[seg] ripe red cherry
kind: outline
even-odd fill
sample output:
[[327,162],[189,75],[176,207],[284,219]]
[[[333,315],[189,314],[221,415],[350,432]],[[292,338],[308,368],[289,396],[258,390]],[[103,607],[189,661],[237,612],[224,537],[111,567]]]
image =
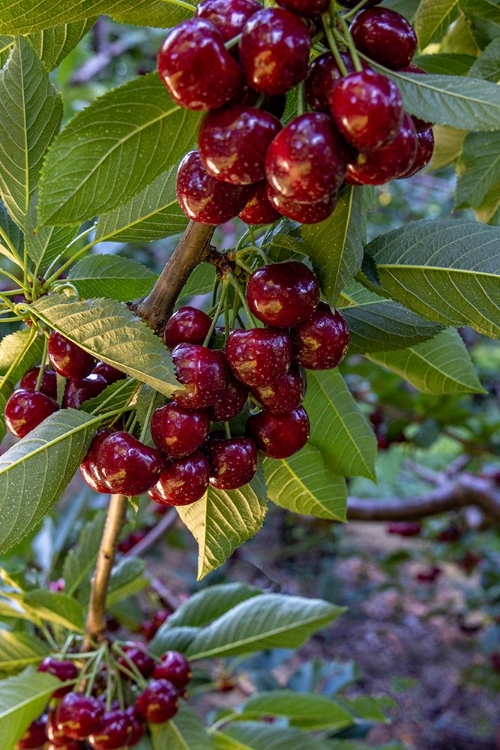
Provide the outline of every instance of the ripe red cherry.
[[432,128],[428,128],[427,130],[423,130],[416,133],[417,145],[417,149],[415,159],[407,171],[400,175],[398,179],[402,179],[411,177],[427,165],[431,160],[434,150],[434,137]]
[[197,222],[216,225],[224,223],[237,216],[246,204],[249,193],[247,186],[238,186],[223,182],[212,177],[207,173],[201,162],[199,152],[191,151],[184,157],[179,166],[177,176],[177,197],[182,210],[187,217]]
[[281,128],[281,122],[269,113],[253,107],[243,106],[234,106],[208,113],[203,120],[198,135],[198,146],[202,163],[209,174],[216,179],[236,185],[248,185],[264,179],[265,175],[264,165],[267,149]]
[[262,6],[255,0],[201,0],[196,9],[195,16],[209,21],[214,25],[225,42],[230,40],[240,34],[247,20],[255,13],[262,10]]
[[126,673],[133,672],[130,661],[144,678],[148,678],[152,675],[155,665],[155,661],[149,654],[143,644],[131,642],[123,645],[122,650],[126,656],[120,655],[117,659],[118,664],[123,667]]
[[291,363],[292,355],[291,339],[288,333],[279,329],[267,328],[253,328],[248,330],[238,329],[231,331],[226,342],[226,358],[235,377],[248,386],[257,386],[270,384],[278,381],[288,370]]
[[404,16],[390,9],[377,7],[377,8],[362,10],[355,18],[351,26],[350,31],[357,49],[368,57],[386,67],[397,70],[409,64],[417,48],[417,39],[414,29]]
[[[305,83],[306,97],[309,105],[313,110],[330,115],[330,103],[333,90],[343,76],[332,53],[328,52],[316,58],[310,65]],[[354,72],[355,68],[349,53],[343,52],[340,54],[348,73]]]
[[[51,674],[63,682],[78,679],[79,671],[74,662],[67,660],[59,660],[52,657],[47,657],[37,666],[37,671]],[[67,686],[56,690],[52,695],[55,698],[60,698],[72,691],[72,686]]]
[[247,401],[249,391],[245,385],[230,375],[227,385],[215,402],[208,409],[210,420],[217,422],[229,421],[234,418],[241,412]]
[[116,432],[105,438],[98,450],[96,463],[97,471],[112,492],[127,495],[138,495],[145,492],[153,486],[157,481],[163,466],[163,462],[160,452],[156,449],[148,447],[133,436],[125,432]]
[[305,396],[307,383],[305,371],[300,367],[293,363],[286,375],[274,384],[260,387],[255,387],[250,390],[252,394],[262,406],[266,407],[269,411],[275,414],[282,414],[292,410],[299,406],[302,402]]
[[189,306],[185,306],[180,308],[170,317],[165,326],[163,337],[165,345],[171,350],[180,343],[203,344],[209,332],[212,322],[210,317],[200,309]]
[[147,687],[138,697],[136,701],[135,706],[137,713],[146,721],[153,724],[166,722],[174,716],[178,710],[179,700],[179,693],[170,681],[163,679],[155,679],[150,681]]
[[63,697],[57,708],[56,715],[56,719],[57,729],[70,739],[79,740],[85,739],[90,735],[99,731],[102,725],[104,713],[104,709],[102,703],[95,698],[78,693],[70,692]]
[[95,366],[91,374],[96,374],[101,376],[110,384],[126,378],[126,374],[122,372],[113,366],[99,360]]
[[[339,0],[340,4],[346,7],[350,8],[354,8],[359,4],[359,0]],[[369,8],[380,4],[383,0],[365,0],[364,7]]]
[[[57,377],[56,372],[48,368],[45,368],[39,390],[46,395],[55,400],[57,400]],[[40,369],[39,365],[25,373],[20,382],[19,387],[22,389],[30,389],[35,390]]]
[[294,351],[294,358],[296,362],[307,369],[314,370],[335,368],[342,360],[348,347],[350,336],[347,324],[340,311],[332,311],[327,303],[320,302],[311,318],[295,327],[292,332]]
[[153,440],[156,446],[171,458],[179,458],[190,454],[200,446],[208,435],[210,424],[208,412],[203,409],[194,409],[188,410],[175,403],[171,403],[155,410],[151,419],[151,432]]
[[47,715],[45,714],[34,720],[22,736],[17,742],[15,750],[39,750],[45,745],[47,738],[46,731],[45,731],[47,723]]
[[110,494],[110,489],[97,469],[97,457],[99,449],[102,443],[108,436],[112,434],[112,430],[108,429],[104,429],[97,432],[93,439],[88,451],[79,468],[83,479],[95,492],[106,494]]
[[25,436],[41,423],[44,420],[59,409],[57,402],[40,391],[22,388],[15,390],[8,399],[5,407],[4,416],[6,427],[16,437],[21,438]]
[[384,76],[370,69],[352,73],[342,79],[333,90],[331,101],[331,111],[333,119],[344,138],[359,151],[371,151],[389,143],[397,134],[403,118],[403,105],[401,95],[396,85]]
[[310,39],[306,26],[298,16],[282,8],[263,9],[253,15],[244,26],[239,47],[240,62],[247,80],[251,87],[259,92],[272,95],[285,93],[305,78],[309,59]]
[[154,677],[159,678],[168,679],[178,690],[183,690],[188,684],[192,676],[191,667],[189,662],[184,655],[177,651],[168,651],[161,655],[161,663],[155,666]]
[[52,331],[49,337],[48,344],[48,356],[55,371],[64,377],[78,379],[84,378],[90,374],[95,364],[95,358],[90,354],[71,341],[55,331]]
[[86,750],[86,746],[84,742],[77,741],[69,739],[65,739],[64,741],[62,740],[57,744],[54,742],[49,742],[43,746],[43,750]]
[[217,489],[230,490],[236,489],[250,482],[255,474],[258,462],[257,451],[255,444],[249,437],[222,438],[214,437],[208,440],[204,446],[210,465],[210,484]]
[[200,451],[196,451],[191,454],[182,458],[166,461],[157,483],[147,492],[150,498],[161,505],[170,506],[180,506],[192,504],[203,497],[209,486],[210,467],[207,459]]
[[267,196],[267,182],[264,180],[252,186],[250,196],[244,208],[238,215],[241,220],[248,224],[255,225],[261,225],[274,223],[280,219],[281,215],[271,204]]
[[404,537],[420,536],[422,529],[421,524],[417,522],[392,522],[387,524],[386,530],[388,534],[397,535]]
[[272,186],[268,183],[266,188],[267,192],[267,196],[271,204],[281,215],[303,224],[314,224],[324,221],[330,217],[334,210],[337,202],[338,193],[334,192],[326,197],[313,202],[301,202],[285,197]]
[[171,353],[177,380],[186,387],[184,391],[179,391],[174,394],[176,402],[182,407],[195,409],[204,408],[214,403],[225,388],[229,377],[226,359],[222,351],[209,349],[203,346],[191,344],[178,344]]
[[277,0],[278,5],[289,10],[299,15],[309,18],[316,18],[329,9],[329,0]]
[[289,260],[271,264],[257,269],[251,275],[248,281],[246,292],[248,303],[252,312],[257,318],[268,326],[283,327],[289,327],[308,319],[313,313],[319,301],[320,295],[319,285],[316,276],[308,267],[299,261]]
[[164,41],[159,51],[157,65],[159,74],[174,100],[182,107],[193,110],[205,110],[219,108],[237,96],[243,85],[241,71],[237,63],[226,49],[222,38],[213,24],[201,18],[193,18],[182,22],[172,29]]
[[273,414],[266,409],[250,417],[247,422],[247,431],[255,442],[259,450],[269,457],[274,458],[287,458],[299,451],[307,442],[310,432],[310,425],[308,415],[304,408],[301,406],[282,415]]
[[115,709],[104,713],[103,724],[99,732],[95,733],[88,737],[87,741],[94,750],[119,750],[122,748],[131,747],[130,741],[132,737],[133,727],[133,721],[127,712],[121,709]]
[[62,405],[66,408],[72,408],[76,409],[80,408],[83,403],[88,400],[96,397],[105,390],[108,385],[108,381],[100,374],[92,373],[85,378],[81,379],[72,379],[68,380],[65,391]]
[[268,182],[285,197],[301,202],[313,202],[327,197],[340,188],[343,182],[348,158],[348,147],[334,126],[330,117],[320,112],[314,112],[302,115],[296,118],[275,137],[267,152],[265,164],[265,171]]

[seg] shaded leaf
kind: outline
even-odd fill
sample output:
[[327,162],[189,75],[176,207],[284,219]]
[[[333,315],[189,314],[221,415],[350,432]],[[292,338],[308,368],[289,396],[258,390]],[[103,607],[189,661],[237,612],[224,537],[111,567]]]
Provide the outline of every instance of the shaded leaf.
[[0,681],[0,732],[5,749],[15,747],[16,743],[34,719],[41,715],[52,693],[62,683],[50,674],[33,672],[29,669],[16,676]]
[[469,72],[470,77],[482,78],[497,83],[500,79],[500,37],[497,37],[489,44],[475,61]]
[[456,17],[458,10],[458,0],[421,0],[414,22],[414,27],[417,35],[419,47],[423,49],[431,42],[441,37],[451,23]]
[[62,572],[62,577],[65,583],[64,591],[68,596],[72,596],[82,583],[89,580],[97,559],[100,544],[106,518],[106,512],[100,511],[91,522],[85,525],[82,529],[77,542],[69,551],[64,561]]
[[291,750],[327,750],[328,746],[317,737],[311,736],[295,728],[285,727],[280,724],[274,726],[257,722],[241,722],[230,726],[215,735],[216,749],[221,750]]
[[51,652],[47,644],[32,634],[20,632],[13,632],[3,629],[0,632],[0,670],[4,672],[14,670],[18,670],[30,664],[41,662],[40,661]]
[[476,207],[475,214],[478,220],[486,223],[490,222],[498,226],[498,212],[500,209],[500,181],[490,188],[480,205]]
[[63,227],[45,227],[41,229],[37,229],[37,213],[36,206],[38,197],[36,192],[31,201],[26,223],[26,232],[25,236],[26,250],[30,259],[35,263],[38,273],[46,268],[60,257],[66,250],[68,245],[75,237],[80,225],[74,225]]
[[352,715],[332,699],[322,695],[286,690],[278,690],[267,692],[263,692],[249,698],[242,707],[242,714],[244,719],[249,719],[270,716],[287,718],[292,726],[309,731],[338,730],[351,726],[354,722]]
[[181,292],[177,301],[177,307],[181,304],[185,304],[187,299],[191,297],[208,294],[212,292],[216,276],[216,271],[215,266],[207,263],[200,263],[194,270],[189,277]]
[[151,737],[154,750],[165,750],[168,746],[168,750],[211,750],[215,747],[213,740],[207,733],[199,717],[189,706],[182,702],[180,707],[174,718],[162,725],[151,725]]
[[[107,387],[99,396],[85,401],[80,408],[85,412],[98,414],[118,409],[124,409],[131,403],[138,388],[138,384],[136,380],[130,379],[121,379]],[[103,425],[106,425],[106,420],[103,420]],[[113,420],[114,416],[108,419]]]
[[[11,218],[4,205],[0,202],[0,227],[17,251],[18,255],[22,257],[24,245],[24,234],[17,225]],[[3,238],[0,238],[0,244],[3,244]]]
[[43,589],[29,591],[24,595],[22,606],[29,612],[34,614],[44,621],[59,625],[69,630],[82,633],[84,626],[84,611],[80,604],[73,598],[65,594],[53,592]]
[[150,579],[144,576],[145,570],[145,562],[137,557],[126,557],[115,565],[112,572],[106,602],[109,607],[141,590],[150,584]]
[[71,23],[66,23],[27,35],[28,39],[34,48],[38,56],[42,61],[48,70],[55,69],[75,47],[95,22],[95,18],[85,18]]
[[464,140],[462,153],[458,166],[458,178],[456,190],[456,207],[461,208],[469,206],[477,207],[481,204],[491,187],[500,181],[500,131],[490,133],[469,133]]
[[[0,343],[0,375],[5,375],[10,369],[9,382],[14,385],[19,381],[26,371],[30,369],[40,362],[43,351],[43,336],[38,336],[34,337],[30,344],[31,331],[24,329],[8,335],[3,338]],[[2,380],[0,390],[4,390],[4,383]],[[10,368],[14,365],[13,369]]]
[[435,147],[429,168],[433,170],[438,169],[451,163],[457,159],[460,155],[462,150],[463,142],[467,134],[466,130],[459,130],[445,126],[438,126],[433,127],[435,142]]
[[130,301],[147,295],[158,278],[158,274],[151,271],[144,265],[133,260],[117,255],[88,255],[73,266],[67,276],[83,298],[104,297],[120,301]]
[[191,626],[200,627],[206,625],[238,604],[262,593],[260,589],[241,583],[228,583],[224,584],[214,585],[195,593],[179,606],[162,627],[166,629],[182,626]]
[[[460,76],[468,74],[476,59],[476,58],[470,55],[453,53],[439,53],[435,54],[423,55],[413,59],[412,62],[431,74],[439,74]],[[475,77],[483,77],[481,76],[472,76]]]

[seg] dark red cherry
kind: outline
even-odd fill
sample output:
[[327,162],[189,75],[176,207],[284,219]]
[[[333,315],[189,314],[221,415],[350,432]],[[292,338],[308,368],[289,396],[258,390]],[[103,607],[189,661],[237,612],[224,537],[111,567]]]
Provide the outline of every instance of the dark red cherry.
[[387,534],[398,535],[403,537],[420,536],[422,529],[421,524],[417,522],[392,522],[387,524],[386,528]]
[[102,443],[108,436],[112,434],[112,430],[108,429],[103,429],[98,431],[93,439],[88,451],[79,468],[84,481],[96,492],[106,494],[110,494],[110,488],[104,480],[97,468],[97,457],[99,449]]
[[142,443],[138,439],[126,432],[115,432],[104,439],[98,451],[96,463],[97,471],[112,492],[127,495],[138,495],[145,492],[153,486],[157,481],[163,466],[163,460],[159,451]]
[[67,382],[63,400],[63,407],[76,409],[80,408],[83,403],[88,400],[96,397],[105,390],[108,385],[108,381],[100,374],[92,373],[85,378],[81,379],[71,379]]
[[324,221],[330,217],[334,210],[337,202],[338,194],[337,192],[313,202],[300,202],[286,197],[276,190],[272,185],[268,183],[266,189],[268,199],[272,205],[281,215],[303,224],[314,224]]
[[415,579],[420,582],[428,583],[432,583],[436,581],[441,574],[442,570],[439,566],[434,565],[427,569],[423,569],[419,571],[415,574]]
[[278,5],[296,14],[309,18],[316,18],[329,9],[330,0],[277,0]]
[[147,687],[138,697],[135,704],[136,711],[144,720],[151,724],[164,723],[173,717],[177,712],[179,704],[179,693],[170,681],[163,679],[155,679],[150,681]]
[[279,329],[269,328],[254,328],[250,329],[237,329],[230,332],[226,344],[226,358],[235,377],[248,386],[258,386],[270,384],[276,382],[288,371],[292,358],[291,340],[288,333]]
[[141,717],[138,714],[134,706],[130,706],[125,709],[125,712],[129,718],[129,726],[130,732],[127,747],[134,747],[144,735],[145,727]]
[[191,504],[202,498],[208,489],[210,469],[208,461],[200,451],[196,451],[188,456],[181,458],[166,461],[157,483],[147,492],[150,498],[161,505],[170,506],[179,506]]
[[186,388],[182,391],[176,391],[174,395],[177,404],[188,409],[196,409],[208,407],[215,402],[226,386],[229,375],[226,359],[222,351],[209,349],[203,346],[191,344],[178,344],[171,353],[177,380]]
[[131,662],[138,671],[145,679],[152,676],[155,665],[155,661],[149,654],[146,648],[140,643],[129,642],[123,645],[122,650],[126,656],[120,655],[117,659],[118,664],[123,667],[127,674],[134,671],[131,665]]
[[209,21],[214,25],[225,42],[230,40],[240,34],[247,20],[255,13],[262,10],[262,6],[255,0],[201,0],[196,9],[195,16]]
[[[45,672],[51,674],[62,682],[65,682],[71,680],[76,680],[79,674],[79,670],[73,662],[69,660],[61,660],[50,657],[46,657],[37,667],[37,672]],[[55,698],[60,698],[73,690],[72,686],[68,686],[55,690],[52,696]]]
[[236,417],[242,410],[246,404],[249,391],[246,386],[231,375],[230,376],[227,385],[215,402],[208,409],[209,416],[212,421],[218,422],[229,421]]
[[255,474],[258,462],[257,451],[255,444],[250,438],[246,437],[223,438],[211,437],[207,441],[204,447],[210,466],[210,484],[217,489],[228,490],[236,489],[250,482]]
[[267,182],[264,180],[252,186],[250,196],[244,208],[238,215],[241,220],[250,225],[261,225],[273,223],[277,221],[281,218],[281,214],[271,205],[267,196]]
[[64,735],[63,731],[58,728],[57,723],[57,707],[48,712],[46,725],[45,729],[46,737],[53,745],[53,747],[65,747],[67,742],[68,743],[74,742]]
[[334,192],[338,191],[343,182],[349,153],[347,145],[334,126],[330,117],[320,112],[312,112],[297,117],[274,138],[267,152],[265,163],[265,171],[268,182],[280,193],[287,198],[301,202],[312,202],[329,197]]
[[263,9],[253,15],[244,26],[239,47],[240,62],[247,80],[251,87],[259,92],[272,95],[285,93],[306,77],[310,47],[310,36],[304,23],[298,16],[282,8]]
[[249,278],[246,291],[247,300],[252,313],[262,322],[269,326],[280,327],[289,327],[308,319],[315,310],[320,298],[320,291],[317,279],[313,272],[303,263],[293,260],[288,260],[263,266],[254,271]]
[[211,318],[204,312],[197,308],[189,306],[183,306],[176,311],[169,319],[166,323],[163,336],[165,345],[171,350],[180,343],[203,344],[209,332],[212,322]]
[[[359,4],[359,0],[339,0],[339,3],[343,6],[349,8],[354,8]],[[364,7],[369,8],[380,4],[383,0],[365,0]]]
[[399,176],[399,179],[403,179],[414,175],[428,164],[432,157],[434,150],[434,137],[432,128],[431,127],[426,130],[423,130],[416,133],[417,145],[417,149],[415,158],[408,170]]
[[17,742],[14,750],[39,750],[44,747],[47,740],[46,730],[47,720],[47,715],[45,714],[34,720],[22,736]]
[[189,662],[184,655],[177,651],[168,651],[161,655],[161,663],[156,665],[153,676],[156,678],[161,678],[169,680],[178,690],[183,690],[188,684],[192,676],[191,667]]
[[[417,132],[427,130],[432,127],[432,123],[427,121],[422,120],[414,115],[411,116]],[[427,71],[418,66],[411,62],[410,64],[400,69],[400,72],[405,72],[422,75],[428,75]]]
[[148,641],[152,640],[160,628],[172,614],[172,610],[160,610],[155,612],[152,619],[147,619],[142,621],[140,627],[140,634]]
[[243,87],[243,79],[239,66],[224,46],[224,41],[213,24],[201,18],[192,18],[182,22],[173,28],[164,41],[159,51],[157,65],[159,74],[174,100],[182,107],[193,110],[206,110],[218,108],[235,98]]
[[199,152],[191,151],[184,157],[179,166],[177,177],[177,197],[182,210],[187,217],[197,222],[216,225],[224,223],[237,216],[244,207],[247,201],[249,193],[248,187],[232,185],[213,178],[206,171],[201,162]]
[[313,370],[334,368],[342,361],[348,346],[350,337],[348,327],[345,319],[339,311],[332,311],[327,303],[320,302],[312,316],[307,320],[295,327],[292,331],[292,335],[294,350],[294,358],[296,362],[307,369]]
[[57,402],[40,391],[22,388],[14,391],[8,399],[5,407],[4,416],[6,427],[16,437],[21,438],[25,436],[41,423],[44,420],[59,409]]
[[[327,52],[318,57],[311,63],[309,67],[305,84],[306,96],[309,105],[313,110],[330,115],[330,103],[333,90],[343,76],[331,52]],[[355,71],[351,56],[345,51],[340,54],[348,73],[351,73]]]
[[297,408],[302,402],[305,396],[307,381],[305,371],[300,367],[293,363],[286,375],[274,384],[266,386],[255,387],[250,390],[252,394],[260,404],[275,414],[282,414]]
[[174,402],[154,410],[151,420],[151,435],[156,446],[171,458],[178,458],[188,455],[197,449],[204,441],[208,435],[210,423],[208,412],[204,409],[185,409]]
[[55,371],[59,374],[66,378],[79,379],[84,378],[90,374],[95,364],[95,358],[90,354],[71,341],[55,331],[52,331],[49,337],[48,344],[48,356]]
[[83,742],[73,740],[64,738],[57,743],[53,742],[49,742],[45,745],[43,745],[43,750],[85,750],[88,746]]
[[359,51],[375,61],[386,67],[397,70],[409,64],[417,48],[417,39],[414,29],[404,16],[397,12],[386,8],[377,7],[372,9],[364,9],[356,16],[351,26],[350,31],[356,46]]
[[417,152],[417,135],[411,117],[405,113],[399,132],[391,143],[376,150],[365,153],[358,152],[355,158],[348,164],[346,174],[346,182],[358,185],[366,184],[373,185],[380,185],[405,174],[414,164]]
[[[45,367],[39,390],[46,395],[55,400],[57,400],[57,376],[55,371]],[[40,368],[38,366],[25,373],[20,382],[19,387],[22,389],[30,389],[35,390]]]
[[377,149],[393,140],[398,133],[403,117],[403,105],[401,95],[396,85],[384,76],[370,69],[352,73],[342,79],[333,90],[331,101],[331,110],[332,116],[340,132],[349,143],[360,151],[369,151]]
[[265,175],[264,165],[267,149],[281,128],[281,122],[269,113],[253,107],[235,106],[208,113],[203,119],[198,136],[198,146],[202,163],[209,174],[216,179],[236,185],[248,185],[264,179]]
[[118,708],[104,713],[103,724],[99,732],[92,734],[87,740],[93,750],[120,750],[123,748],[131,747],[130,741],[132,737],[133,727],[133,721],[126,711]]
[[57,729],[70,739],[79,740],[85,739],[90,735],[100,730],[103,722],[104,710],[102,703],[95,698],[78,693],[70,692],[63,697],[57,708],[56,717]]
[[106,380],[109,385],[120,380],[126,378],[126,374],[122,372],[113,366],[101,361],[98,361],[93,370],[92,373],[102,376]]
[[293,410],[281,415],[274,414],[267,410],[251,416],[247,422],[247,432],[255,442],[259,450],[269,457],[274,458],[287,458],[299,451],[307,442],[310,432],[310,425],[308,415],[304,408],[301,406]]

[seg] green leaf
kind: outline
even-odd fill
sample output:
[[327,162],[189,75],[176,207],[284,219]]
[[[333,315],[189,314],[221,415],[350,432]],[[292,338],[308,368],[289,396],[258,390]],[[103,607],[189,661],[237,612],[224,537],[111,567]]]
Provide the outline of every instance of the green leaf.
[[7,64],[0,72],[0,195],[11,215],[20,226],[24,225],[31,197],[37,186],[43,157],[60,126],[63,112],[62,99],[51,82],[47,71],[38,58],[31,44],[25,38],[19,37]]
[[33,530],[63,492],[86,453],[97,427],[96,419],[72,409],[65,409],[53,414],[0,457],[0,551],[4,552]]
[[172,168],[159,176],[138,195],[119,208],[109,213],[102,214],[97,223],[95,241],[106,241],[110,239],[121,242],[140,243],[161,239],[168,236],[182,232],[185,228],[188,220],[180,208],[176,196],[176,180],[177,168]]
[[466,130],[459,130],[445,126],[438,126],[433,127],[435,142],[435,149],[430,164],[430,169],[435,170],[447,165],[456,160],[460,155],[462,150],[463,142],[467,134]]
[[6,432],[6,428],[4,420],[4,413],[6,404],[8,399],[12,393],[14,388],[9,380],[2,384],[0,390],[0,442],[2,442],[5,436]]
[[162,725],[151,725],[151,737],[154,750],[196,750],[213,750],[214,746],[213,740],[207,733],[198,715],[187,705],[182,703],[174,718]]
[[292,726],[309,731],[319,731],[323,730],[336,731],[351,726],[354,722],[352,715],[327,696],[290,691],[292,690],[277,690],[268,692],[263,692],[249,698],[243,706],[242,711],[243,718],[248,719],[270,716],[287,718]]
[[84,625],[84,611],[80,604],[73,598],[65,594],[53,592],[43,589],[29,591],[23,598],[23,607],[29,612],[34,614],[44,621],[59,625],[71,631],[83,633]]
[[189,277],[181,292],[177,301],[177,306],[190,297],[207,294],[213,290],[216,276],[216,271],[215,266],[207,263],[200,263],[194,270]]
[[476,207],[475,214],[478,220],[487,223],[491,222],[493,224],[498,225],[498,212],[500,209],[500,182],[498,182],[489,189],[485,197],[480,205]]
[[344,610],[321,600],[277,594],[262,594],[239,604],[206,627],[201,629],[190,644],[185,654],[190,660],[244,654],[276,647],[283,648],[294,648],[300,646],[315,632],[332,622]]
[[[80,408],[88,413],[102,414],[119,409],[124,410],[131,402],[138,388],[137,381],[130,379],[122,379],[110,385],[100,394],[96,397],[86,400]],[[107,420],[103,420],[101,427],[107,425]],[[111,423],[116,417],[110,417]]]
[[480,47],[486,46],[488,42],[499,36],[500,32],[500,8],[496,0],[460,0],[459,4],[461,9],[472,29],[473,34]]
[[417,36],[420,50],[424,48],[429,44],[442,36],[456,16],[458,11],[458,0],[421,0],[414,22],[414,26]]
[[500,130],[492,133],[469,133],[464,140],[462,155],[458,165],[458,178],[456,192],[456,207],[461,208],[469,206],[476,207],[480,205],[491,187],[500,181]]
[[256,722],[241,722],[230,726],[215,735],[216,750],[291,750],[327,750],[328,746],[317,737],[311,736],[295,728],[285,727],[280,724],[274,725],[268,725]]
[[61,682],[50,674],[33,672],[29,668],[22,673],[16,676],[0,681],[0,733],[4,747],[9,750],[15,747],[17,741],[23,734],[34,719],[41,715],[51,695]]
[[485,393],[476,375],[469,353],[457,331],[453,329],[447,329],[438,335],[432,340],[398,352],[375,353],[367,355],[370,360],[385,367],[403,377],[421,392],[439,395],[466,393]]
[[190,644],[200,631],[200,628],[187,626],[179,626],[168,630],[163,628],[157,633],[153,642],[149,646],[150,650],[158,656],[169,650],[176,650],[182,653],[186,652]]
[[347,492],[344,479],[334,474],[326,464],[320,451],[311,445],[306,445],[301,451],[286,460],[264,459],[264,469],[269,498],[276,504],[293,512],[336,521],[346,521]]
[[63,295],[54,294],[37,300],[31,307],[37,316],[64,335],[98,358],[139,380],[146,383],[169,397],[179,386],[173,375],[170,356],[162,341],[138,318],[131,313],[126,307],[114,300],[102,299],[74,302]]
[[[24,242],[24,235],[19,228],[16,223],[12,220],[5,207],[1,202],[0,204],[0,227],[17,251],[19,256],[23,256]],[[4,244],[3,238],[0,238],[0,244]]]
[[198,572],[198,580],[223,564],[236,548],[255,535],[262,526],[267,507],[265,487],[258,473],[252,482],[239,489],[228,491],[219,490],[211,487],[203,498],[188,506],[180,506],[176,508],[181,519],[193,535],[199,545]]
[[[476,59],[476,58],[470,55],[453,53],[439,53],[435,54],[423,55],[413,59],[412,62],[431,74],[439,74],[460,76],[468,74]],[[483,77],[481,76],[472,76],[475,77]]]
[[381,293],[401,303],[418,314],[431,320],[451,326],[470,325],[485,335],[495,338],[500,336],[499,300],[500,296],[500,229],[465,220],[440,219],[433,221],[417,221],[377,238],[367,246],[366,250],[376,262],[379,276]]
[[66,23],[27,35],[28,39],[34,48],[38,56],[42,61],[47,69],[51,70],[57,67],[77,45],[82,38],[93,25],[96,18],[84,19],[71,23]]
[[500,79],[500,37],[497,37],[486,47],[480,56],[476,59],[469,72],[470,77],[480,78],[497,83]]
[[0,672],[19,670],[27,665],[40,662],[44,657],[51,652],[47,644],[32,634],[20,632],[13,632],[3,629],[0,632]]
[[375,480],[376,441],[372,430],[361,413],[355,401],[351,395],[340,373],[336,370],[308,372],[308,387],[304,404],[310,418],[311,428],[309,443],[320,451],[325,462],[334,473],[346,476],[362,476]]
[[[11,372],[9,378],[10,384],[16,384],[24,374],[28,370],[40,362],[43,351],[43,336],[37,336],[29,343],[31,330],[20,330],[6,336],[0,341],[0,375],[5,375],[10,368],[18,360],[17,364]],[[3,390],[4,383],[2,382],[0,389]]]
[[363,244],[361,215],[362,209],[362,190],[356,187],[346,187],[341,194],[335,210],[330,218],[318,224],[302,226],[302,235],[306,251],[312,262],[327,300],[334,305],[342,288],[354,277],[361,267],[363,255]]
[[150,584],[150,579],[144,576],[145,568],[145,562],[139,558],[133,557],[127,557],[122,560],[113,568],[106,602],[108,607],[112,606],[123,599],[138,592]]
[[85,525],[82,529],[77,542],[69,551],[64,561],[62,572],[62,577],[65,583],[64,591],[68,596],[72,596],[82,583],[90,579],[90,576],[96,562],[106,519],[106,512],[100,511],[91,522]]
[[159,276],[139,262],[117,255],[88,255],[73,266],[68,276],[72,283],[77,289],[80,295],[85,298],[98,297],[102,296],[120,301],[130,301],[147,295]]
[[213,585],[194,594],[177,608],[175,612],[170,616],[163,627],[166,629],[174,627],[187,626],[201,627],[206,625],[219,617],[240,603],[262,593],[260,589],[241,583],[228,583],[226,584]]
[[37,194],[36,192],[31,201],[26,223],[26,233],[25,237],[26,249],[29,257],[35,264],[38,272],[42,271],[62,255],[66,250],[69,243],[75,238],[79,225],[74,225],[63,227],[45,227],[39,230],[37,228],[37,211],[36,207],[37,199]]
[[68,224],[88,219],[122,205],[148,185],[160,174],[176,163],[194,143],[201,113],[182,109],[172,101],[158,75],[151,72],[107,93],[78,114],[55,140],[45,161],[41,184],[39,217],[42,224]]

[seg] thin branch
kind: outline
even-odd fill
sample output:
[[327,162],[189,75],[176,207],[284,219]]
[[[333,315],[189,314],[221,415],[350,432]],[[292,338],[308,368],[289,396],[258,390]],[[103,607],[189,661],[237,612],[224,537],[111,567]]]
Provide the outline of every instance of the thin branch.
[[174,508],[171,508],[161,519],[135,546],[131,548],[127,554],[130,556],[139,556],[143,555],[151,548],[157,544],[166,532],[174,523],[178,516]]

